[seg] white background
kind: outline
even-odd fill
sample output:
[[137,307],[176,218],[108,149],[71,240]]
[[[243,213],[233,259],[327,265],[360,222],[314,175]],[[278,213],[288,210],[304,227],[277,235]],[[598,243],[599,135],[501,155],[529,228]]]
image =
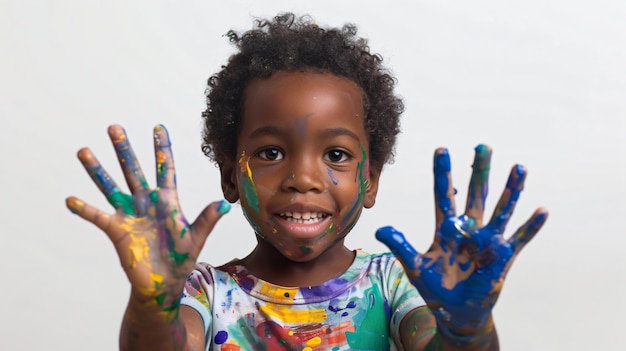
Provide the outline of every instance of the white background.
[[[103,208],[110,208],[74,157],[78,148],[89,145],[119,182],[123,182],[105,129],[110,123],[123,123],[150,179],[154,179],[151,128],[159,122],[168,126],[174,144],[181,201],[188,217],[193,219],[208,202],[222,198],[216,169],[200,152],[200,129],[206,79],[221,67],[233,50],[224,35],[228,29],[249,30],[254,17],[272,16],[286,10],[313,15],[322,26],[354,22],[399,79],[398,91],[407,106],[395,164],[385,169],[378,201],[349,236],[348,246],[378,252],[386,249],[374,239],[374,228],[391,224],[410,235],[415,246],[426,251],[433,235],[432,150],[442,145],[450,148],[460,204],[464,201],[474,146],[482,141],[493,147],[490,208],[494,205],[511,166],[517,161],[530,169],[526,187],[509,229],[520,225],[538,205],[546,206],[552,212],[547,224],[517,260],[494,312],[503,350],[580,350],[621,349],[626,316],[624,245],[626,155],[626,61],[626,3],[620,0],[586,1],[334,1],[320,0],[296,3],[292,1],[67,1],[1,0],[0,5],[0,243],[0,350],[116,350],[118,331],[129,288],[112,246],[105,235],[64,208],[64,198],[72,194]],[[217,264],[244,255],[253,247],[253,236],[236,205],[209,238],[200,259]]]

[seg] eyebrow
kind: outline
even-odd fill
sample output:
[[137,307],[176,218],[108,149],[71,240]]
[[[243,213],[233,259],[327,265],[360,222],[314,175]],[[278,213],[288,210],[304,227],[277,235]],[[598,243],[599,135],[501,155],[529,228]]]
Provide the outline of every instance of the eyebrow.
[[[286,129],[276,126],[264,126],[253,131],[249,136],[249,138],[253,138],[266,135],[282,135],[287,134]],[[358,135],[352,131],[346,128],[328,128],[323,130],[321,134],[324,137],[348,136],[354,139],[359,142],[361,141]]]

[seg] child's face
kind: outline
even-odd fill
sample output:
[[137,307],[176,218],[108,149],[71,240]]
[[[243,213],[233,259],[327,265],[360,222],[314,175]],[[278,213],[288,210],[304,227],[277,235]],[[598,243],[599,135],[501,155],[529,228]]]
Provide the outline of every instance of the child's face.
[[239,158],[236,164],[222,166],[222,184],[226,198],[233,203],[239,198],[246,217],[259,236],[271,244],[286,257],[295,261],[308,261],[334,245],[343,245],[343,239],[359,218],[362,208],[374,205],[380,171],[369,169],[369,143],[364,123],[362,89],[350,80],[329,74],[306,72],[277,72],[267,79],[254,79],[246,89],[237,147]]

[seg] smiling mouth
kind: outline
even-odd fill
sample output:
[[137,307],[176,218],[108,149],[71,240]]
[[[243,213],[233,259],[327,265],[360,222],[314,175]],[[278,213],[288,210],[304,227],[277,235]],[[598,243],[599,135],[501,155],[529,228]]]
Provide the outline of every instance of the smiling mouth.
[[329,214],[318,212],[284,212],[279,214],[280,217],[288,222],[294,223],[305,224],[313,224],[321,222],[329,216]]

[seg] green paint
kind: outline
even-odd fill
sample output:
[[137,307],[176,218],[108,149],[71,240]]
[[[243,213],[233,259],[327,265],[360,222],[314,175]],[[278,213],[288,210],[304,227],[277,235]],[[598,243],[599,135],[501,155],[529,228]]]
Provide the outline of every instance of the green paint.
[[268,349],[262,339],[257,334],[252,332],[250,326],[246,322],[245,318],[239,318],[237,322],[229,326],[228,326],[227,330],[230,338],[234,340],[240,345],[249,345],[251,350],[256,350],[263,351]]
[[313,250],[313,249],[307,246],[300,246],[300,248],[299,248],[303,254],[309,254],[314,251]]
[[179,311],[181,297],[178,297],[173,303],[171,306],[163,308],[163,311],[166,312],[170,313],[173,312],[178,313],[178,309]]
[[174,206],[170,215],[171,225],[172,223],[172,228],[176,228],[176,216],[177,216],[179,212],[176,206]]
[[187,253],[180,253],[174,250],[173,249],[169,256],[178,264],[182,264],[189,256],[189,254]]
[[369,296],[372,300],[363,302],[370,304],[365,312],[365,316],[360,324],[355,323],[355,332],[346,332],[346,338],[351,349],[384,350],[390,350],[388,324],[380,322],[387,320],[385,309],[385,303],[384,298],[381,293],[381,289],[376,282],[372,281],[373,286],[365,291],[365,296]]
[[160,189],[156,188],[158,189],[152,191],[149,196],[150,196],[151,201],[155,204],[157,204],[159,202],[158,191]]
[[157,173],[160,177],[164,177],[167,173],[167,168],[165,167],[165,163],[158,163],[157,166]]
[[185,227],[181,230],[180,234],[180,238],[183,238],[188,231],[188,229],[189,228]]
[[246,202],[251,209],[258,213],[260,212],[259,206],[259,202],[258,197],[252,178],[242,174],[240,177],[240,182],[243,187],[246,200]]
[[230,211],[231,207],[231,204],[225,200],[222,200],[220,203],[218,208],[217,211],[220,215],[222,215]]
[[131,216],[136,216],[133,203],[132,196],[123,193],[119,191],[115,191],[106,197],[107,199],[112,206],[117,209],[121,208],[124,213]]
[[155,299],[158,304],[162,306],[167,295],[166,293],[163,293],[156,296]]
[[142,186],[144,189],[148,189],[149,187],[149,185],[144,177],[141,177],[140,180],[140,182]]

